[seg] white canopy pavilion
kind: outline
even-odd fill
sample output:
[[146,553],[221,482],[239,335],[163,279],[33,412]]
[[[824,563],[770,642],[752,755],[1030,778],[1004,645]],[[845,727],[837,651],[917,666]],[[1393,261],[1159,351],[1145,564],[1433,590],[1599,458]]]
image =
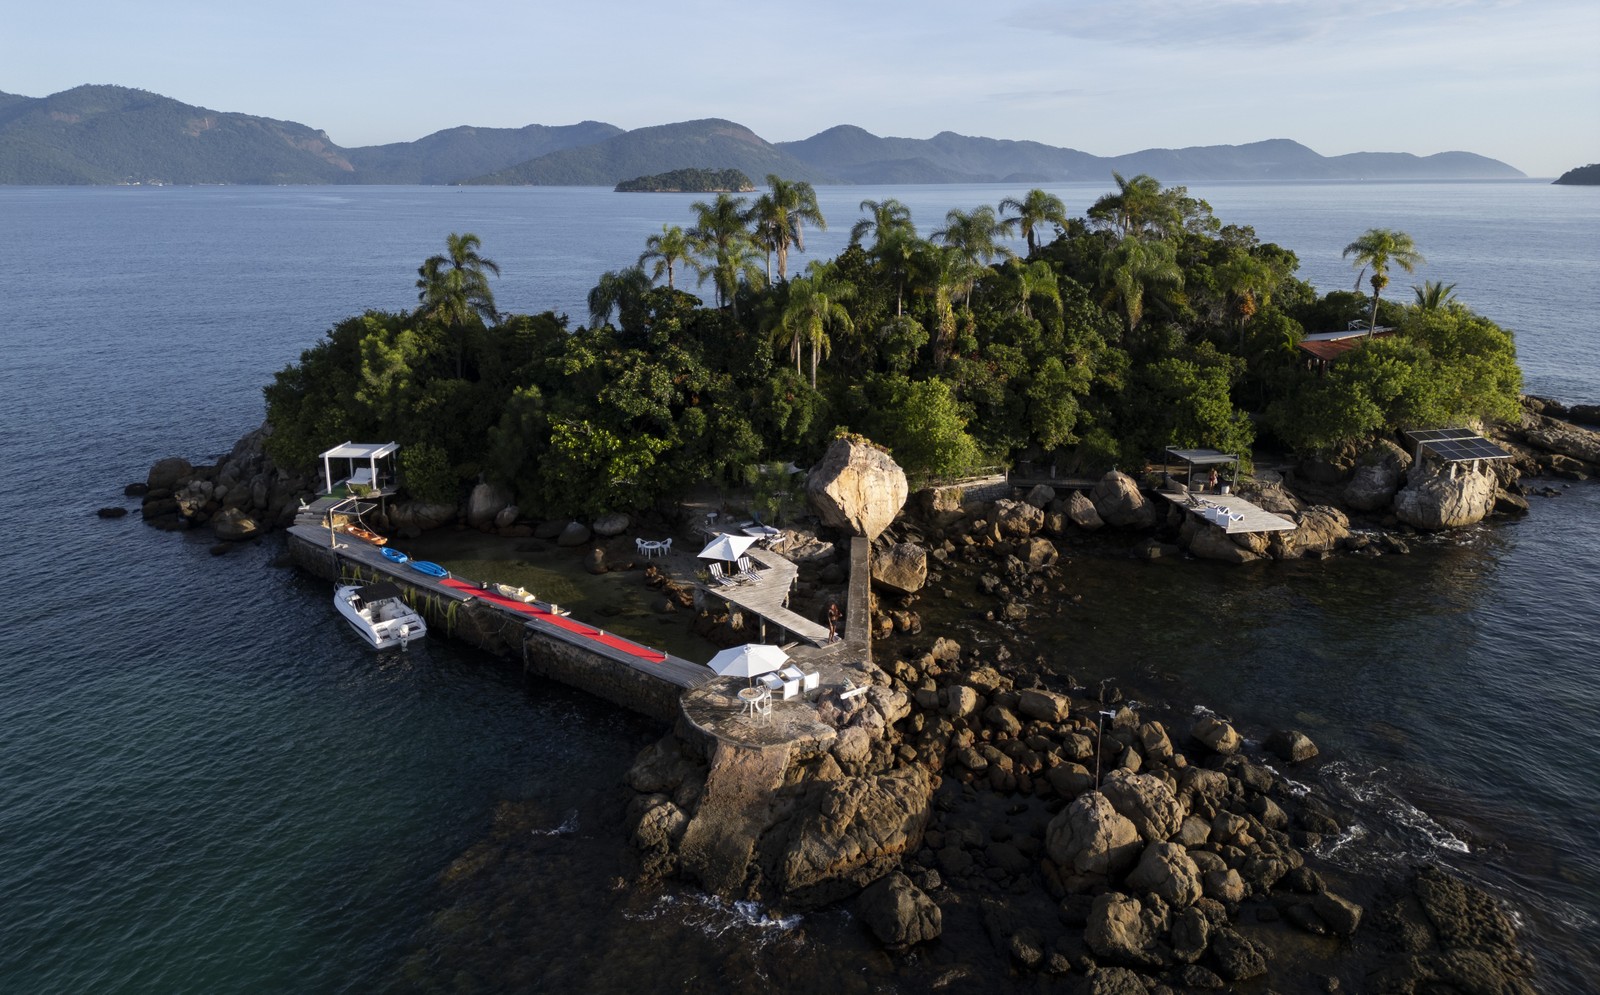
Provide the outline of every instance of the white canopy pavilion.
[[384,444],[354,443],[348,441],[320,454],[324,462],[326,493],[332,493],[335,485],[331,461],[342,460],[341,470],[348,470],[348,475],[339,478],[339,482],[357,486],[373,488],[379,495],[394,494],[394,474],[391,466],[380,467],[379,462],[393,456],[401,448],[394,442]]

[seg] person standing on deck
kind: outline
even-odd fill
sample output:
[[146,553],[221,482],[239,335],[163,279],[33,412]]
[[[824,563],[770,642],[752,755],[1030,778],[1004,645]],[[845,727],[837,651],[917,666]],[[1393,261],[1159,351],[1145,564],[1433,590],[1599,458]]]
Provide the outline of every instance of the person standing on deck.
[[829,633],[829,643],[838,640],[837,627],[838,622],[841,617],[841,613],[838,605],[836,601],[831,601],[827,610],[827,617]]

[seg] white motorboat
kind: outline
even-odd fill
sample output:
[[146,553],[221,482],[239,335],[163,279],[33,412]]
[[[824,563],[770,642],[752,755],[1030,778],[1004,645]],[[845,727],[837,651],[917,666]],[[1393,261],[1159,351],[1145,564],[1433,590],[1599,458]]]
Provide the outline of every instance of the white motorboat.
[[420,638],[426,634],[426,624],[420,615],[405,603],[401,590],[392,583],[378,583],[361,586],[341,586],[336,589],[334,603],[337,610],[368,643],[380,650],[398,647],[404,649],[411,640]]

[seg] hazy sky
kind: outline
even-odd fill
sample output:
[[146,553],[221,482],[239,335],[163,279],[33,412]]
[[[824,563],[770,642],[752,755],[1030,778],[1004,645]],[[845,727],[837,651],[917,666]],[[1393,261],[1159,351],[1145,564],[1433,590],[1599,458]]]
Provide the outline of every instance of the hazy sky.
[[732,118],[773,142],[803,138],[836,124],[856,124],[876,134],[925,138],[940,131],[1037,141],[1109,156],[1148,148],[1292,138],[1327,156],[1356,151],[1477,151],[1542,177],[1600,159],[1600,1],[1578,0],[946,0],[778,3],[483,0],[453,5],[412,0],[287,0],[255,4],[161,0],[148,3],[63,1],[14,5],[0,24],[0,90],[39,97],[87,82],[135,86],[206,107],[292,120],[323,129],[344,147],[408,140],[457,124],[503,127],[602,120],[627,129],[703,117]]

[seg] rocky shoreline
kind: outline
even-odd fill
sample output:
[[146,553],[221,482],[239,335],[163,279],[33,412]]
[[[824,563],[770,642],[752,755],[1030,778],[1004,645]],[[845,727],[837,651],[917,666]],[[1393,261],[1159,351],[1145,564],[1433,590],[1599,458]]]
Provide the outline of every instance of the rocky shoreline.
[[[748,870],[729,897],[757,899],[780,911],[806,910],[844,900],[913,982],[936,987],[1030,990],[1034,981],[1071,979],[1095,993],[1222,989],[1258,978],[1278,991],[1533,991],[1533,964],[1517,947],[1512,922],[1488,896],[1432,867],[1420,867],[1404,881],[1345,880],[1317,854],[1343,831],[1342,816],[1315,790],[1275,770],[1315,761],[1317,747],[1299,731],[1281,730],[1268,740],[1272,756],[1247,756],[1237,730],[1209,715],[1177,730],[1139,710],[1091,697],[1029,663],[1001,662],[938,638],[923,654],[898,654],[882,684],[856,701],[823,705],[842,730],[866,730],[819,756],[793,757],[782,787],[774,793]],[[640,858],[640,888],[675,875],[700,886],[682,851],[713,761],[679,730],[647,749],[629,772],[629,828]]]
[[[1320,856],[1349,820],[1322,793],[1283,771],[1318,763],[1315,745],[1296,729],[1271,730],[1266,753],[1245,748],[1238,730],[1218,718],[1129,705],[1117,687],[1081,688],[1042,659],[920,635],[919,597],[953,573],[995,600],[984,616],[1001,629],[1024,620],[1038,601],[1065,597],[1063,549],[1115,532],[1142,558],[1189,556],[1233,562],[1407,552],[1408,536],[1526,511],[1528,495],[1559,496],[1558,487],[1526,477],[1584,480],[1600,467],[1600,435],[1563,419],[1588,415],[1529,398],[1521,425],[1493,432],[1515,458],[1463,473],[1411,467],[1409,455],[1388,440],[1255,476],[1238,493],[1299,525],[1270,537],[1230,535],[1147,498],[1146,482],[1111,472],[1086,494],[1038,488],[1024,498],[966,503],[958,488],[918,492],[874,543],[872,629],[889,651],[864,694],[825,692],[817,713],[840,733],[831,743],[783,757],[780,786],[741,812],[756,840],[747,867],[720,869],[714,882],[697,872],[696,839],[725,814],[703,804],[713,765],[731,762],[682,723],[641,755],[627,775],[626,832],[637,855],[636,888],[676,881],[787,912],[847,904],[894,961],[896,974],[932,988],[1025,990],[1066,978],[1095,993],[1220,989],[1242,983],[1285,990],[1533,992],[1534,963],[1517,947],[1513,923],[1488,895],[1429,866],[1393,881],[1352,879]],[[247,540],[291,521],[312,483],[273,467],[262,451],[265,425],[212,467],[165,459],[127,493],[142,497],[144,520],[161,529],[209,526],[221,540]],[[627,515],[586,524],[525,522],[506,496],[482,484],[460,508],[396,505],[381,526],[407,534],[444,524],[592,549],[590,569],[608,569],[607,553],[626,547]],[[844,577],[825,534],[802,556],[801,601],[827,598]],[[700,611],[694,626],[712,638],[736,638],[738,621]],[[688,590],[657,574],[676,610],[692,607]]]

